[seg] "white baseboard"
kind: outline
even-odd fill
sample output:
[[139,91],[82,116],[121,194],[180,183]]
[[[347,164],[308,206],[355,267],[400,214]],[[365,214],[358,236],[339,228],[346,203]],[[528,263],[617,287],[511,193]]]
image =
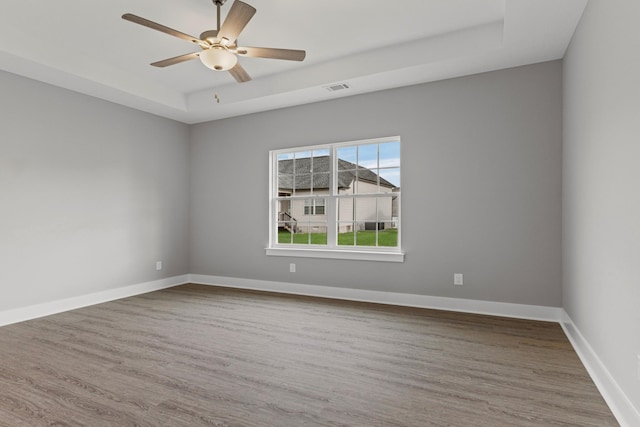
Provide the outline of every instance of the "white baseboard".
[[190,283],[283,293],[355,301],[434,309],[526,319],[559,322],[562,309],[558,307],[539,306],[465,299],[421,295],[368,290],[288,283],[247,279],[190,274],[189,279]]
[[39,304],[4,311],[0,311],[0,326],[6,325],[63,312],[92,305],[132,296],[153,291],[167,288],[182,284],[188,283],[188,275],[183,275],[117,288],[98,292]]
[[607,404],[622,427],[627,427],[640,426],[640,408],[636,407],[619,386],[604,364],[569,316],[563,309],[562,316],[560,324],[575,350]]

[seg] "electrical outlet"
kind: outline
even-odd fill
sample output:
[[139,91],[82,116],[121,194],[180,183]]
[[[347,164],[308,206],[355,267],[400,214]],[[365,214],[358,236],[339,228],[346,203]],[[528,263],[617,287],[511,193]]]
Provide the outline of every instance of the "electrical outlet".
[[162,261],[157,261],[156,264],[156,270],[161,270],[162,268]]
[[464,274],[459,273],[455,273],[454,276],[454,285],[462,286],[464,284],[463,275]]
[[291,273],[295,273],[296,271],[296,264],[294,263],[290,263],[289,270]]

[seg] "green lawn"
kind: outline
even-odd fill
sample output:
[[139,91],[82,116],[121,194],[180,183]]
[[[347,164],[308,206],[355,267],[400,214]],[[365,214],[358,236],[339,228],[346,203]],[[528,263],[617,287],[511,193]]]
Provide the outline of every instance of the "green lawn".
[[[327,237],[325,233],[313,233],[309,234],[303,233],[298,233],[293,235],[293,244],[302,244],[327,245]],[[397,247],[397,229],[390,229],[388,230],[382,230],[378,231],[378,246],[387,247]],[[357,246],[375,246],[376,230],[358,231],[355,237]],[[338,233],[338,244],[345,246],[354,246],[354,232],[348,233]],[[291,243],[291,234],[287,231],[280,231],[278,234],[278,242],[286,244]],[[311,240],[309,243],[309,236]]]
[[[293,235],[293,244],[303,244],[326,245],[327,243],[327,237],[326,233],[313,233],[309,234],[303,233],[297,233]],[[291,243],[291,238],[292,234],[288,231],[279,231],[278,236],[278,243],[289,244]],[[310,236],[311,240],[309,243],[309,237]]]

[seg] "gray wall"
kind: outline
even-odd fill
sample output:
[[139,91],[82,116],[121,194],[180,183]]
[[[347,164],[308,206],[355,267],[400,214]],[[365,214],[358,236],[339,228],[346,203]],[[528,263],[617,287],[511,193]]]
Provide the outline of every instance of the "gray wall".
[[[17,308],[187,273],[188,269],[188,129],[185,125],[3,72],[0,72],[0,303],[0,310]],[[155,271],[155,260],[164,260],[164,270]]]
[[[289,282],[551,306],[561,306],[561,242],[562,76],[561,61],[540,64],[352,97],[191,126],[191,273]],[[395,135],[402,136],[403,246],[407,255],[404,263],[379,263],[360,261],[267,257],[264,250],[268,240],[268,151],[274,149]],[[465,274],[465,287],[453,287],[453,272]],[[297,263],[297,273],[288,273],[288,263]]]
[[637,274],[640,260],[640,58],[637,53],[640,42],[640,2],[624,0],[590,1],[568,51],[564,64],[564,269],[563,292],[565,309],[631,401],[640,409],[640,386],[637,357],[640,353],[640,281]]

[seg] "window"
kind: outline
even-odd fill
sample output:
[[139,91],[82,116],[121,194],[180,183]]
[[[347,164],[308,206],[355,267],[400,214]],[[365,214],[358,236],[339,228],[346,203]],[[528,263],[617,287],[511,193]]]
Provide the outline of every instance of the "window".
[[307,215],[324,215],[325,211],[325,204],[324,199],[305,199],[304,214]]
[[400,199],[400,137],[393,137],[274,151],[270,152],[270,240],[267,255],[320,257],[393,261],[404,261],[401,249]]

